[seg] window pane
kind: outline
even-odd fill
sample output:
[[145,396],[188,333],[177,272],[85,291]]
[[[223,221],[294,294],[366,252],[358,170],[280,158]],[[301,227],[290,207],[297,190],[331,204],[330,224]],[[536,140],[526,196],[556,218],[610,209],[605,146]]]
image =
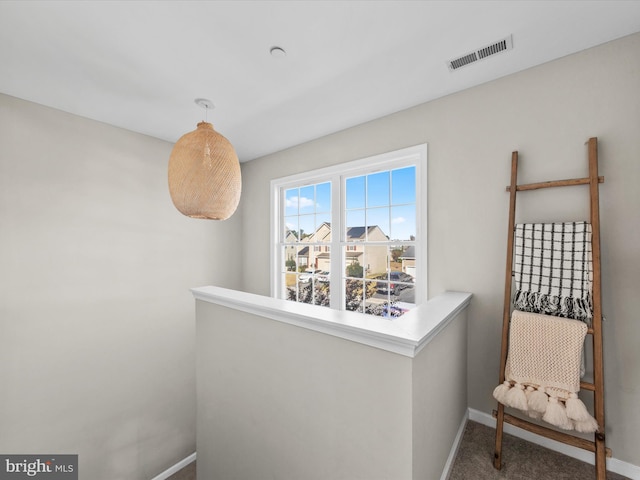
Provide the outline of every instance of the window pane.
[[289,243],[298,242],[298,216],[289,216],[284,219],[285,226],[284,224],[284,242]]
[[281,272],[291,272],[295,273],[298,269],[297,247],[293,245],[288,245],[283,248],[283,253],[282,257],[283,261],[283,265],[281,265]]
[[411,203],[415,205],[416,199],[416,182],[415,178],[416,170],[414,166],[391,171],[392,179],[392,205],[407,204]]
[[367,207],[385,206],[389,205],[390,195],[389,171],[381,172],[373,174],[367,175]]
[[406,206],[391,207],[391,233],[390,238],[393,240],[411,241],[416,239],[416,210],[415,205],[404,205]]
[[377,208],[367,209],[366,213],[367,233],[367,241],[387,241],[388,239],[387,235],[390,233],[389,218],[389,210],[388,206],[383,208]]
[[315,305],[321,305],[325,307],[329,307],[330,300],[331,286],[329,282],[329,269],[331,265],[330,257],[328,253],[324,252],[318,256],[317,269],[313,279],[313,286],[314,290],[313,303]]
[[297,252],[297,272],[304,272],[309,266],[309,246],[298,246],[294,248],[296,248]]
[[316,271],[316,280],[322,283],[329,283],[329,274],[331,266],[330,263],[330,254],[329,247],[325,246],[320,247],[318,252],[315,252],[315,256],[313,264]]
[[314,282],[313,287],[314,291],[313,302],[314,305],[327,306],[327,308],[330,304],[330,286],[329,282]]
[[397,317],[415,306],[415,292],[414,283],[415,265],[414,246],[395,245],[387,247],[389,262],[387,272],[375,277],[377,279],[374,298],[376,301],[369,302],[366,313],[387,317]]
[[398,270],[412,278],[406,280],[410,282],[415,282],[416,272],[416,266],[415,245],[405,245],[401,247],[402,251],[397,257],[398,266]]
[[309,304],[313,302],[313,291],[311,283],[303,282],[299,282],[298,285],[297,297],[297,301],[301,303],[307,303]]
[[315,232],[316,228],[315,223],[315,215],[301,215],[299,218],[300,237],[299,240],[303,241]]
[[351,311],[364,312],[364,282],[360,280],[347,279],[345,283],[345,309]]
[[365,177],[363,176],[346,179],[346,209],[365,208]]
[[[345,307],[370,314],[385,317],[397,317],[415,306],[414,276],[415,272],[415,246],[399,245],[356,245],[357,252],[345,248],[346,274],[347,278],[345,288]],[[357,280],[355,279],[364,278],[364,282]]]
[[329,284],[331,225],[331,181],[323,183],[285,190],[284,220],[283,233],[284,240],[281,252],[282,291],[281,296],[290,300],[324,306],[329,306]]
[[346,264],[345,273],[346,277],[357,278],[362,278],[364,274],[364,268],[361,262],[363,255],[362,251],[351,251],[347,250],[345,253],[345,266]]
[[330,213],[324,213],[316,215],[316,231],[314,237],[314,241],[319,242],[331,242],[331,217]]
[[364,241],[366,237],[365,224],[365,214],[364,210],[356,210],[346,212],[346,242],[353,242]]
[[324,183],[316,185],[316,211],[326,213],[331,211],[331,183],[327,182],[328,183]]
[[[389,272],[396,272],[401,271],[402,267],[402,262],[401,258],[404,251],[404,246],[401,245],[389,246]],[[399,281],[401,279],[395,279]]]
[[285,209],[284,216],[294,215],[298,215],[298,207],[299,189],[295,188],[293,189],[289,189],[285,191]]
[[311,267],[297,274],[293,273],[285,273],[286,298],[289,300],[323,306],[330,306],[330,296],[329,271],[321,271]]
[[365,305],[365,313],[375,315],[382,316],[383,309],[388,302],[387,296],[380,294],[378,290],[380,283],[379,281],[374,279],[367,282],[367,293],[368,293]]
[[376,279],[387,274],[388,268],[388,247],[385,245],[376,245],[374,246],[370,245],[363,248],[364,253],[362,257],[363,266],[366,277]]
[[315,213],[315,201],[314,186],[313,185],[300,188],[300,195],[298,200],[299,206],[299,214],[311,213]]
[[285,295],[282,297],[288,300],[297,301],[297,275],[294,273],[290,273],[288,272],[284,274],[284,280],[283,284],[285,291]]

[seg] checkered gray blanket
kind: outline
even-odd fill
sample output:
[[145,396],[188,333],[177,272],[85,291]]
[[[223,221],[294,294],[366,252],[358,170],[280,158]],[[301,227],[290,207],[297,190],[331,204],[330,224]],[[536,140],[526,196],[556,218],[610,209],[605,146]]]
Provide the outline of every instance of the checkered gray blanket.
[[516,309],[524,311],[577,319],[590,323],[593,316],[592,295],[593,269],[591,243],[591,225],[586,222],[573,222],[571,223],[536,224],[517,224],[515,230],[514,278],[516,289],[513,302]]

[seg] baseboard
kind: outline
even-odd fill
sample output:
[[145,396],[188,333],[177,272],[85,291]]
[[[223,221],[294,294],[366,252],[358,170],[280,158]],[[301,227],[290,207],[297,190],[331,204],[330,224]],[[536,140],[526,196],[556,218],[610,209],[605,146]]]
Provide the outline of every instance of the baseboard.
[[[593,454],[582,449],[565,444],[504,423],[504,432],[538,445],[593,465],[595,462]],[[640,480],[640,467],[620,460],[615,458],[607,458],[607,470],[624,476],[634,480]],[[468,410],[468,418],[473,421],[495,429],[496,427],[496,419],[492,416],[486,413],[470,408]]]
[[185,458],[150,480],[165,480],[178,471],[190,464],[196,460],[196,453],[194,453]]
[[[564,444],[556,441],[504,423],[504,432],[538,445],[593,465],[594,459],[592,454],[582,449]],[[451,449],[443,470],[440,480],[447,480],[463,436],[467,419],[495,429],[497,421],[490,415],[469,407],[462,419]],[[607,470],[634,480],[640,480],[640,467],[612,457],[607,459]],[[196,460],[196,453],[192,454],[150,480],[164,480]]]
[[456,435],[451,449],[443,470],[440,480],[448,480],[452,466],[458,451],[464,432],[467,421],[469,417],[469,411],[467,410],[463,416],[463,417]]

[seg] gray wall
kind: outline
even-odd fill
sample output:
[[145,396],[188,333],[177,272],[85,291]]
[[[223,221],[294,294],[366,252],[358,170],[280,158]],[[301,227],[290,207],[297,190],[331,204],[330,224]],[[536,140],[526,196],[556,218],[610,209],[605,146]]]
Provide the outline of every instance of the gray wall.
[[7,453],[79,453],[81,478],[100,480],[147,480],[195,451],[195,312],[190,287],[215,283],[233,288],[240,285],[231,254],[241,225],[236,219],[221,223],[195,221],[180,215],[169,201],[166,176],[171,144],[0,94],[0,352],[0,451]]
[[[524,182],[585,175],[585,140],[599,136],[601,172],[607,179],[601,190],[605,332],[606,405],[608,442],[616,458],[640,466],[637,406],[640,402],[640,334],[638,284],[640,273],[640,230],[638,219],[640,164],[637,158],[640,147],[640,34],[635,35],[281,152],[243,165],[243,194],[240,213],[223,223],[200,222],[181,217],[173,209],[166,189],[166,163],[171,147],[166,143],[0,95],[0,383],[4,388],[0,400],[1,452],[79,452],[83,476],[99,479],[147,479],[194,451],[194,303],[187,287],[210,284],[269,294],[269,179],[426,142],[429,146],[429,297],[449,288],[475,293],[469,312],[468,372],[469,406],[488,413],[494,407],[490,393],[497,379],[506,225],[510,151],[521,152],[521,178]],[[584,195],[558,191],[520,201],[521,220],[556,220],[587,217]],[[242,276],[236,269],[244,254]]]
[[[413,480],[440,479],[462,420],[466,416],[468,402],[466,381],[467,373],[467,359],[466,344],[467,340],[468,306],[422,350],[414,359],[412,372],[413,386],[412,394],[413,400]],[[459,352],[454,355],[450,352]],[[448,356],[446,361],[441,360]]]
[[[602,252],[605,325],[605,375],[608,442],[616,458],[640,466],[640,432],[637,406],[640,402],[640,350],[636,347],[640,335],[638,283],[640,276],[640,227],[638,219],[640,164],[637,157],[640,149],[640,33],[561,59],[244,164],[242,214],[245,256],[243,289],[253,293],[269,294],[269,202],[270,179],[422,143],[428,143],[429,298],[447,289],[472,292],[474,296],[469,312],[468,370],[469,406],[488,413],[495,405],[490,392],[497,383],[508,204],[505,187],[509,182],[511,151],[520,150],[520,183],[587,176],[585,140],[595,135],[599,138],[600,170],[607,180],[601,187]],[[534,192],[519,201],[519,221],[587,219],[589,194],[582,187],[542,193]],[[465,75],[464,68],[451,75]]]
[[197,304],[198,465],[198,478],[229,480],[236,479],[375,480],[420,480],[440,478],[455,435],[466,411],[466,357],[464,353],[449,362],[438,362],[438,355],[463,348],[466,343],[466,311],[461,312],[413,359],[376,348],[199,300]]

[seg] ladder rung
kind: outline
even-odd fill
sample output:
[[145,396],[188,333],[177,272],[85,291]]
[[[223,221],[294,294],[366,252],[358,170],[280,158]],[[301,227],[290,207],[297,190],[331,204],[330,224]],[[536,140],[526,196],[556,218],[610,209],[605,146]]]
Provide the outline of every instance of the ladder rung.
[[[550,181],[520,185],[516,185],[516,191],[523,191],[554,187],[570,186],[581,185],[588,185],[590,182],[590,178],[586,177],[585,178]],[[604,177],[599,175],[598,179],[598,183],[604,183]],[[510,191],[511,186],[507,186],[505,191]]]
[[595,391],[595,384],[594,384],[590,382],[585,382],[581,381],[580,384],[580,388],[585,390],[594,391]]
[[[592,327],[588,327],[587,332],[585,332],[589,335],[593,335],[594,333],[594,329]],[[512,276],[514,276],[514,274],[512,271]]]
[[[539,425],[530,422],[505,413],[504,416],[504,421],[517,427],[562,443],[587,450],[594,453],[596,449],[595,442],[579,437],[558,431]],[[612,452],[610,448],[605,448],[606,456],[608,457],[612,457]],[[497,411],[493,410],[493,417],[497,418]]]

